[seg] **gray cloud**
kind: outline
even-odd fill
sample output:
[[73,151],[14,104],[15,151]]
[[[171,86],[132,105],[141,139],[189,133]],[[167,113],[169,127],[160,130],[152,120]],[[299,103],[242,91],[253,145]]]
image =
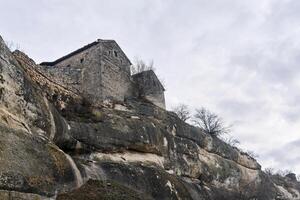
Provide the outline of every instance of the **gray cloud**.
[[297,140],[290,142],[282,146],[273,146],[273,147],[272,151],[266,152],[263,156],[264,159],[269,160],[273,167],[278,168],[284,169],[288,169],[299,172],[300,168],[300,157],[299,153],[300,149],[300,140]]
[[205,106],[218,113],[229,123],[236,123],[232,134],[242,142],[242,147],[255,151],[261,155],[260,160],[265,167],[271,166],[294,169],[299,173],[297,148],[295,144],[288,156],[282,156],[289,144],[300,139],[300,107],[298,103],[300,99],[300,72],[299,68],[300,54],[300,11],[300,2],[296,0],[255,0],[249,1],[227,0],[188,0],[183,2],[178,0],[133,0],[129,1],[113,0],[107,1],[91,0],[85,3],[75,0],[30,0],[22,2],[15,0],[6,1],[0,0],[2,9],[0,13],[0,33],[5,39],[14,41],[20,44],[22,49],[38,62],[55,59],[77,48],[98,38],[113,38],[118,42],[131,59],[138,55],[147,60],[153,59],[158,73],[165,79],[167,87],[167,102],[170,108],[178,103],[183,102],[194,108],[201,106]]

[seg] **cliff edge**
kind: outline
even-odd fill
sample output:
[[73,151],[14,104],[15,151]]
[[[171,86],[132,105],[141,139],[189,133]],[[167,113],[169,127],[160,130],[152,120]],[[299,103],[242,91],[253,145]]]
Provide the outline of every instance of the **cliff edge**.
[[182,121],[173,113],[165,110],[142,98],[128,98],[124,101],[113,100],[95,104],[82,96],[79,92],[71,90],[47,76],[33,60],[20,51],[10,52],[0,36],[0,161],[0,199],[6,200],[15,199],[29,200],[34,199],[157,199],[231,200],[254,199],[264,200],[279,199],[300,199],[300,184],[294,179],[287,177],[274,177],[264,173],[255,159],[218,139],[205,134],[201,130]]

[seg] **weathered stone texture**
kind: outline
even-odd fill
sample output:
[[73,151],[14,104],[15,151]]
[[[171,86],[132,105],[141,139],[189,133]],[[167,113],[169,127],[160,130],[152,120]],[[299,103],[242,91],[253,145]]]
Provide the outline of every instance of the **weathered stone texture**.
[[100,40],[103,46],[102,51],[103,60],[112,64],[112,65],[119,66],[129,77],[130,75],[130,67],[131,63],[130,61],[122,50],[116,42],[112,40]]
[[62,93],[66,96],[72,96],[72,98],[80,98],[78,94],[78,93],[67,88],[63,85],[59,84],[60,81],[55,82],[55,78],[52,77],[54,76],[47,76],[47,73],[44,73],[34,61],[27,56],[27,55],[20,51],[17,50],[13,52],[14,56],[19,63],[20,65],[26,73],[26,74],[30,76],[31,81],[40,86],[40,87],[47,88],[47,92],[51,91],[53,94]]
[[131,90],[132,83],[130,77],[130,62],[115,41],[105,40],[98,40],[95,44],[90,47],[74,53],[58,62],[50,63],[45,63],[51,66],[41,65],[41,69],[52,77],[58,82],[69,88],[77,91],[85,97],[93,102],[101,101],[107,99],[112,99],[122,101],[128,96],[132,96],[131,94],[132,88]]
[[159,107],[164,109],[166,108],[165,101],[165,97],[163,92],[159,93],[161,92],[157,92],[155,93],[149,94],[144,96],[144,97],[155,105]]
[[100,87],[95,87],[101,85],[100,67],[101,63],[100,62],[100,52],[99,47],[95,45],[64,60],[52,66],[42,66],[42,69],[57,81],[61,83],[69,88],[74,89],[86,95],[90,95],[92,87],[94,90],[94,94],[96,97],[101,96],[101,92]]
[[[292,173],[285,178],[278,175],[272,176],[264,173],[255,159],[215,137],[205,134],[198,128],[185,123],[174,114],[158,107],[149,102],[136,98],[128,98],[124,102],[106,101],[101,104],[91,104],[83,100],[81,95],[68,88],[62,83],[58,83],[39,71],[39,67],[31,60],[20,52],[15,52],[13,56],[0,38],[0,86],[3,90],[0,106],[0,199],[6,200],[17,199],[27,200],[36,199],[44,199],[41,195],[51,198],[58,194],[58,199],[100,199],[104,196],[111,199],[151,199],[174,200],[178,199],[209,200],[300,200],[300,184]],[[82,67],[83,70],[93,70],[101,74],[100,82],[106,84],[105,88],[111,82],[120,81],[109,89],[100,91],[108,95],[116,96],[113,92],[118,91],[118,87],[125,83],[119,80],[125,78],[119,77],[118,68],[124,61],[118,52],[114,52],[112,47],[99,48],[101,56],[100,62],[88,68]],[[162,86],[153,91],[153,87],[156,83],[142,78],[144,94],[153,93],[162,91]],[[102,75],[102,69],[109,74]],[[96,77],[89,76],[96,79],[97,74],[90,73]],[[97,181],[87,181],[93,178]],[[115,56],[113,60],[108,57]],[[79,188],[72,192],[73,188]]]
[[133,80],[137,85],[138,91],[140,96],[145,98],[151,102],[155,105],[165,109],[165,101],[164,92],[165,90],[163,86],[157,77],[155,73],[151,70],[147,71],[146,71],[133,75]]
[[45,197],[35,194],[27,193],[23,193],[14,191],[10,191],[0,190],[0,199],[3,200],[53,200],[53,198],[49,198]]
[[115,99],[120,101],[124,101],[125,97],[132,96],[132,83],[128,74],[122,72],[120,68],[108,62],[107,63],[103,63],[102,68],[102,81],[101,85],[102,89],[102,96],[107,97],[105,98]]

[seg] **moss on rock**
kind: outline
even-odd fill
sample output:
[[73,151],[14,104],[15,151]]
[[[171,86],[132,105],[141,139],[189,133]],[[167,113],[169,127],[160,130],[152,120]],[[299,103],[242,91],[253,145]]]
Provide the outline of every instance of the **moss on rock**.
[[58,195],[57,200],[101,200],[125,200],[123,199],[130,200],[145,200],[148,198],[145,198],[140,194],[133,190],[126,187],[115,182],[110,181],[108,182],[102,181],[90,180],[80,188],[68,193]]

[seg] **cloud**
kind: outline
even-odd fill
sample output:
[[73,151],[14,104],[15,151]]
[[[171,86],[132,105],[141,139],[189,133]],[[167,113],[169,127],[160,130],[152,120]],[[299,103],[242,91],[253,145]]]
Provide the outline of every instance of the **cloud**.
[[299,172],[300,168],[300,158],[299,154],[300,148],[300,140],[296,140],[282,146],[276,147],[275,145],[273,150],[268,152],[263,155],[265,160],[270,163],[270,166],[272,166],[278,169],[281,169],[286,170],[286,169],[294,171]]
[[[221,115],[229,123],[235,123],[233,136],[241,140],[243,147],[254,151],[261,155],[260,160],[265,167],[274,165],[278,168],[291,168],[300,173],[300,169],[296,167],[298,158],[296,145],[289,146],[291,142],[300,140],[300,107],[298,103],[300,99],[300,72],[299,68],[300,54],[299,22],[300,18],[300,2],[296,0],[255,0],[249,1],[225,0],[188,0],[183,2],[178,0],[137,0],[127,1],[115,0],[107,1],[91,0],[87,3],[83,3],[76,0],[61,1],[57,0],[30,0],[22,2],[14,0],[6,1],[0,0],[1,5],[0,20],[1,34],[8,40],[12,40],[20,44],[25,51],[38,62],[53,60],[98,38],[113,38],[118,42],[131,59],[138,56],[148,60],[153,59],[158,74],[163,77],[167,86],[166,98],[169,109],[180,101],[188,104],[193,108],[205,106]],[[285,149],[290,149],[289,153],[285,156]]]

